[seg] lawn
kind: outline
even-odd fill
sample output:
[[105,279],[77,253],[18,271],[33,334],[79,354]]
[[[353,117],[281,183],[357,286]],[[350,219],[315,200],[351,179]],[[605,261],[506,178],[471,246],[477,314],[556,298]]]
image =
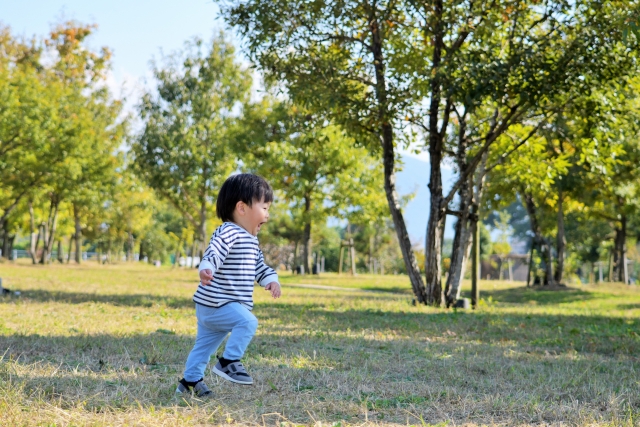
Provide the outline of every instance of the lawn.
[[[284,297],[274,301],[259,287],[255,294],[259,331],[249,348],[245,364],[255,380],[255,386],[233,385],[208,374],[206,380],[216,395],[208,400],[174,398],[174,391],[196,331],[192,297],[198,275],[193,270],[158,268],[140,264],[63,266],[37,266],[0,264],[3,285],[22,294],[0,298],[0,425],[271,425],[575,425],[640,426],[640,288],[609,284],[557,291],[526,290],[521,283],[481,282],[481,303],[477,311],[449,311],[413,305],[409,282],[405,276],[282,276]],[[299,287],[295,284],[347,288],[343,290]]]

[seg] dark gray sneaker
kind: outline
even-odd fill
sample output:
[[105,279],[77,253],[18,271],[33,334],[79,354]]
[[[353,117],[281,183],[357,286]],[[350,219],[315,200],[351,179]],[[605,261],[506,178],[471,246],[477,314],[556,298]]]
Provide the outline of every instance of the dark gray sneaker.
[[181,396],[185,394],[193,394],[198,397],[202,398],[205,397],[209,397],[213,396],[213,392],[209,389],[202,379],[195,383],[188,383],[184,378],[179,381],[178,387],[175,392],[176,395]]
[[249,385],[253,384],[253,379],[249,375],[244,367],[240,361],[234,362],[229,363],[227,366],[223,368],[219,360],[218,362],[212,369],[213,372],[223,378],[229,381],[240,384]]

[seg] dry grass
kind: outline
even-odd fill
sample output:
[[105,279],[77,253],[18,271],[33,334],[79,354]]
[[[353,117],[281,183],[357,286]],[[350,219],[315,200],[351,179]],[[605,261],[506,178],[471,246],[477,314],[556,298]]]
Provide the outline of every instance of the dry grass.
[[22,292],[22,296],[0,299],[0,425],[205,425],[214,424],[273,425],[409,425],[640,425],[640,376],[638,369],[640,350],[640,290],[619,285],[612,285],[553,292],[526,290],[519,284],[483,282],[483,302],[476,312],[455,312],[412,306],[408,280],[403,276],[283,277],[283,284],[298,282],[363,289],[377,292],[337,291],[284,287],[284,298],[273,302],[262,289],[256,289],[256,313],[261,325],[246,357],[246,365],[256,380],[255,386],[232,385],[208,374],[206,379],[216,395],[210,401],[178,400],[172,395],[194,338],[195,322],[191,298],[197,280],[195,271],[160,269],[142,265],[49,267],[2,264],[0,270],[5,286]]

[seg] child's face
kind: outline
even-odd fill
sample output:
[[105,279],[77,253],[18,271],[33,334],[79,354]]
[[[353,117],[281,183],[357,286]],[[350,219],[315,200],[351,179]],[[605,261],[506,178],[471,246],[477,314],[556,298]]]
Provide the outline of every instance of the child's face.
[[254,200],[251,206],[249,206],[242,202],[238,203],[234,217],[236,223],[242,227],[254,236],[257,236],[261,228],[261,226],[267,222],[269,218],[269,209],[271,204],[270,202],[258,201],[260,202]]

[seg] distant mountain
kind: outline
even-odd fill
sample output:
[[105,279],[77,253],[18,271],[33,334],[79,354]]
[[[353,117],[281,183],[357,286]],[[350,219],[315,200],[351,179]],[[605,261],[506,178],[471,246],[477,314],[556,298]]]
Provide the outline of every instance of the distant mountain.
[[[412,242],[416,242],[423,246],[425,238],[429,212],[430,201],[428,185],[429,181],[430,165],[428,161],[424,161],[408,155],[402,155],[403,169],[397,175],[397,186],[399,194],[404,195],[415,192],[415,196],[408,204],[405,208],[403,213]],[[444,191],[448,191],[451,187],[456,176],[454,170],[442,168],[442,178]],[[449,238],[453,238],[453,232],[452,221],[450,220],[446,223],[445,233],[445,237]]]

